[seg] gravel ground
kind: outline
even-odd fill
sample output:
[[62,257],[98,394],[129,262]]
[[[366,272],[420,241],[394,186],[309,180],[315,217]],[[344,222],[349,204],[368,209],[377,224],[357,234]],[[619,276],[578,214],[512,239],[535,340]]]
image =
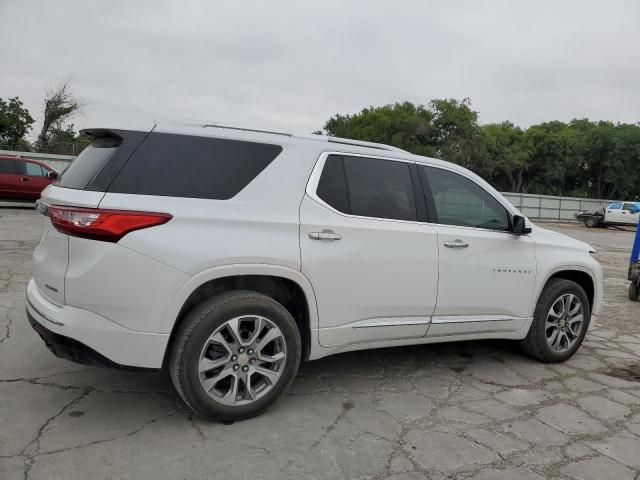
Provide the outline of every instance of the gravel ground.
[[177,397],[165,375],[82,367],[54,357],[28,325],[24,310],[24,291],[31,272],[31,253],[40,236],[42,218],[31,210],[1,209],[0,214],[0,479],[295,479],[421,479],[426,478],[521,479],[559,478],[574,479],[640,479],[640,305],[627,300],[626,266],[634,233],[611,230],[588,230],[580,226],[546,225],[595,245],[605,272],[605,306],[597,325],[593,325],[581,350],[570,361],[559,365],[542,365],[521,355],[510,342],[471,342],[354,352],[304,364],[290,392],[262,417],[232,424],[211,423],[192,417]]

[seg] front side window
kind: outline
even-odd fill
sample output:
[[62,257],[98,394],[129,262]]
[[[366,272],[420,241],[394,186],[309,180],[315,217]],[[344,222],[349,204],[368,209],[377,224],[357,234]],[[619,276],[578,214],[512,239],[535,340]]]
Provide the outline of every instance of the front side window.
[[28,162],[24,162],[23,164],[24,174],[28,176],[33,176],[40,177],[44,176],[43,170],[42,169],[40,165],[34,163]]
[[622,208],[622,204],[620,203],[613,203],[608,206],[608,209],[613,210],[618,210]]
[[415,200],[409,164],[404,162],[363,157],[331,155],[327,159],[317,189],[317,196],[340,212],[359,216],[400,220],[416,221],[417,217]]
[[422,166],[424,176],[428,181],[435,206],[437,217],[437,223],[442,224],[505,231],[510,229],[509,215],[506,209],[491,195],[481,187],[466,177],[450,171],[434,167]]

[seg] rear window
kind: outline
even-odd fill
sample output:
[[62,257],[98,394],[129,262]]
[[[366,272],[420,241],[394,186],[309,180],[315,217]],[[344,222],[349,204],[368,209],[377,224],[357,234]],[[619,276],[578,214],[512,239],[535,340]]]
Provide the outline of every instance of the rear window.
[[122,168],[108,189],[108,192],[225,200],[233,197],[244,188],[280,154],[283,147],[276,145],[232,140],[159,133],[152,133],[140,146]]
[[84,189],[105,163],[114,153],[120,143],[120,139],[112,137],[103,137],[96,139],[86,148],[79,155],[63,173],[59,178],[57,185],[62,187],[76,189]]
[[12,174],[16,173],[15,170],[15,164],[16,164],[15,160],[11,159],[0,159],[0,174]]

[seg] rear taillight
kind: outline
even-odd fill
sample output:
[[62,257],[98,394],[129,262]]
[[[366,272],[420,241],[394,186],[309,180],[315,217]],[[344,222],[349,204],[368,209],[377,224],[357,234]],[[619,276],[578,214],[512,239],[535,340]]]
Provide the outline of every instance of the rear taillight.
[[117,242],[128,233],[132,231],[151,227],[163,224],[170,220],[172,216],[165,213],[142,212],[134,211],[110,210],[48,205],[48,213],[54,227],[59,231],[65,234],[90,239],[111,242]]

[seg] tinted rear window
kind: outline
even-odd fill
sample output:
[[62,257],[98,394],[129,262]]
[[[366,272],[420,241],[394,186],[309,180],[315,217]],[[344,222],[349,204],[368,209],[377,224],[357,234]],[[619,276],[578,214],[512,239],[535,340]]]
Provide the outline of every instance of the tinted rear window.
[[355,215],[371,217],[414,221],[417,219],[413,186],[409,165],[404,162],[358,157],[344,157],[345,167],[349,193],[351,213]]
[[121,141],[112,137],[103,137],[94,140],[90,145],[83,150],[80,154],[63,173],[59,178],[57,185],[62,187],[76,189],[84,189],[106,162],[114,153]]
[[317,196],[340,212],[349,213],[350,209],[345,175],[343,161],[341,156],[332,155],[328,157],[324,166],[317,188]]
[[415,197],[409,164],[403,162],[363,157],[341,156],[331,156],[327,157],[317,189],[317,196],[340,212],[367,217],[416,221],[417,217]]
[[109,192],[210,199],[229,199],[241,191],[281,153],[283,147],[276,145],[232,140],[159,133],[152,133],[140,146],[124,166],[108,189]]

